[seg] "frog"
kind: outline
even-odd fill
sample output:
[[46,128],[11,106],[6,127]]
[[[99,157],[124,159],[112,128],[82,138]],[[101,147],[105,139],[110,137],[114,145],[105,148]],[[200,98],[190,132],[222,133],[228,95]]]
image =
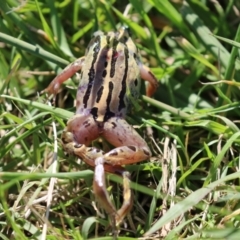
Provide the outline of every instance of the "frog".
[[[101,31],[95,32],[85,52],[84,56],[77,59],[66,67],[60,74],[56,76],[44,91],[50,95],[56,96],[63,82],[70,78],[76,73],[80,72],[76,98],[76,112],[74,116],[68,120],[67,124],[62,134],[62,142],[63,148],[68,154],[72,154],[81,159],[87,164],[94,168],[93,183],[93,190],[96,200],[111,218],[114,226],[119,226],[132,208],[133,202],[133,193],[130,186],[130,174],[123,166],[133,164],[149,159],[151,156],[151,151],[146,142],[133,127],[125,119],[127,114],[132,107],[132,101],[139,99],[140,91],[141,79],[147,81],[146,96],[152,96],[159,85],[156,77],[149,68],[142,63],[140,53],[132,38],[128,27],[122,27],[116,31],[112,31],[105,33]],[[106,187],[105,172],[111,173],[122,176],[123,180],[123,202],[121,207],[117,210],[111,201]],[[115,148],[107,152],[95,147],[91,147],[91,143],[100,137],[104,139]]]

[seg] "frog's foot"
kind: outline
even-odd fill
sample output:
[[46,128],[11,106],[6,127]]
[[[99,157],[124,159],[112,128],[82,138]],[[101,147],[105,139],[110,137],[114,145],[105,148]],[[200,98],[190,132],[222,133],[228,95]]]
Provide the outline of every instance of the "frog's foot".
[[130,187],[130,174],[128,171],[124,171],[123,173],[122,171],[123,183],[123,203],[121,207],[117,212],[116,216],[115,217],[116,226],[119,226],[122,222],[126,215],[131,211],[133,203],[133,195],[132,191]]
[[132,207],[132,192],[130,188],[130,175],[127,171],[123,171],[122,173],[123,181],[123,203],[121,208],[117,211],[115,207],[113,205],[110,200],[110,198],[106,189],[105,179],[104,158],[102,157],[98,157],[95,161],[95,169],[94,174],[93,189],[97,200],[104,209],[111,217],[113,226],[119,226],[122,222],[125,217],[130,211]]
[[65,152],[66,151],[68,154],[75,155],[74,152],[76,144],[77,145],[74,140],[73,134],[70,132],[68,132],[65,128],[63,131],[61,141],[62,139],[62,146]]
[[67,131],[65,128],[62,134],[62,144],[64,151],[71,155],[75,155],[76,157],[80,158],[85,162],[90,165],[90,166],[95,167],[95,160],[96,158],[104,155],[104,153],[103,151],[96,148],[90,147],[88,147],[84,144],[77,143],[74,138],[74,134],[71,132]]

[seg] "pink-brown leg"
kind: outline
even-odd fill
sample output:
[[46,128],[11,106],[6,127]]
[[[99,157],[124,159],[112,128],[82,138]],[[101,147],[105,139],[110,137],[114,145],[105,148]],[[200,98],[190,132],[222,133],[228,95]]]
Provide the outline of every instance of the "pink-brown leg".
[[85,59],[85,57],[82,57],[76,60],[72,63],[67,66],[60,74],[56,76],[46,89],[42,91],[44,92],[55,95],[57,94],[61,85],[61,84],[74,75],[77,71],[81,70],[83,63]]
[[[107,212],[112,212],[112,203],[110,206],[109,197],[105,188],[105,179],[103,167],[103,164],[106,163],[114,165],[121,165],[130,164],[145,160],[151,156],[151,153],[146,143],[136,131],[123,119],[113,117],[104,124],[103,135],[106,140],[112,144],[117,147],[104,155],[103,157],[97,159],[96,163],[96,167],[94,175],[94,191],[99,200],[102,204]],[[126,171],[122,171],[123,183],[123,203],[121,207],[115,214],[115,222],[116,226],[120,225],[124,218],[130,211],[132,207],[132,192],[130,188],[130,174]],[[106,201],[109,205],[106,206]]]
[[75,155],[81,158],[88,164],[93,167],[95,166],[95,162],[94,162],[97,157],[101,156],[105,153],[99,149],[87,147],[91,142],[99,137],[99,130],[92,116],[86,116],[78,114],[72,118],[68,121],[67,125],[63,132],[62,136],[63,148],[70,154]]
[[105,176],[104,162],[104,158],[102,157],[98,157],[95,161],[95,166],[93,184],[93,190],[96,198],[99,204],[107,213],[107,214],[111,216],[112,224],[114,226],[116,225],[115,221],[115,217],[117,213],[116,209],[115,208],[111,202],[109,195],[106,189]]
[[122,222],[124,218],[129,212],[131,209],[133,201],[132,196],[132,192],[130,188],[130,173],[126,171],[122,171],[123,183],[123,196],[124,200],[122,205],[118,212],[111,202],[110,199],[109,195],[106,189],[105,176],[104,161],[104,157],[98,157],[95,161],[96,167],[95,165],[94,177],[93,186],[93,190],[97,199],[100,204],[104,209],[110,216],[112,221],[113,226],[119,226]]
[[[95,121],[91,116],[85,117],[82,115],[76,115],[71,119],[69,120],[67,126],[63,132],[62,136],[62,140],[65,151],[70,154],[75,155],[85,161],[89,166],[95,167],[94,174],[93,189],[97,200],[107,213],[110,215],[113,222],[113,226],[116,226],[120,224],[122,220],[122,216],[126,216],[123,214],[128,210],[128,206],[132,204],[129,183],[130,182],[128,174],[124,172],[124,168],[120,166],[113,166],[105,163],[104,157],[105,153],[103,151],[93,147],[87,147],[88,144],[99,136],[99,129]],[[117,174],[122,174],[123,176],[124,194],[125,198],[124,205],[121,209],[121,212],[117,211],[111,202],[106,188],[105,179],[105,171],[111,172]]]
[[145,160],[151,157],[151,153],[147,144],[143,138],[138,134],[132,126],[127,123],[123,118],[113,117],[107,121],[104,125],[103,135],[106,140],[117,148],[114,149],[104,155],[105,162],[109,164],[116,165],[122,165],[131,164]]
[[151,96],[153,95],[156,90],[158,86],[159,85],[157,80],[155,76],[148,67],[147,67],[143,65],[141,65],[140,68],[140,75],[142,79],[148,81],[149,83],[147,87],[146,95],[150,97]]
[[[120,165],[130,164],[145,160],[151,156],[151,153],[146,143],[136,131],[123,119],[115,117],[105,122],[101,130],[102,136],[112,144],[117,147],[106,154],[102,151],[95,148],[86,147],[93,139],[97,138],[99,134],[97,125],[92,117],[85,118],[77,115],[68,122],[67,128],[63,135],[63,141],[67,152],[79,156],[88,164],[95,167],[94,175],[93,188],[96,198],[100,204],[111,217],[115,221],[113,221],[116,226],[120,225],[124,218],[132,208],[132,195],[130,187],[130,174],[122,169]],[[123,178],[123,203],[120,209],[117,211],[111,202],[107,190],[106,192],[105,177],[105,172],[106,168],[110,172],[121,174]],[[81,130],[74,131],[79,128]],[[90,136],[92,138],[86,138]]]

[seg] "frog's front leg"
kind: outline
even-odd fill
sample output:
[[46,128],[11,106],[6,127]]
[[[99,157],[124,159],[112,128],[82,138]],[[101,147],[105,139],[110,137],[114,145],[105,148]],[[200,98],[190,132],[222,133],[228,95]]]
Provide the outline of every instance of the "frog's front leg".
[[158,85],[159,85],[157,80],[155,76],[151,71],[149,68],[144,65],[140,64],[139,69],[140,67],[140,75],[142,79],[149,82],[148,87],[147,85],[146,95],[150,97],[152,96],[158,87]]
[[85,57],[81,57],[70,64],[58,75],[56,76],[45,90],[42,91],[51,94],[56,95],[58,92],[61,85],[61,84],[74,75],[77,71],[81,70],[82,67],[85,59]]

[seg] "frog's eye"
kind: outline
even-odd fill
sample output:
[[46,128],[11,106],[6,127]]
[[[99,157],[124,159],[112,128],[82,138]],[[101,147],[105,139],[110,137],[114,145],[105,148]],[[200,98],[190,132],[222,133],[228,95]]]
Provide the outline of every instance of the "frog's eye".
[[129,39],[131,35],[129,27],[125,26],[123,27],[119,30],[119,34],[118,39],[120,42],[126,43]]
[[93,38],[104,35],[104,33],[103,32],[99,30],[99,31],[94,32],[92,36],[92,38]]
[[101,40],[100,41],[101,37],[105,34],[101,31],[98,31],[94,33],[91,39],[91,40],[88,45],[85,51],[85,55],[88,55],[86,54],[90,51],[89,50],[91,47],[96,45],[97,43],[99,46],[99,43]]
[[124,32],[124,34],[128,36],[129,37],[131,37],[132,33],[131,35],[131,31],[129,27],[127,26],[123,26],[122,28]]

